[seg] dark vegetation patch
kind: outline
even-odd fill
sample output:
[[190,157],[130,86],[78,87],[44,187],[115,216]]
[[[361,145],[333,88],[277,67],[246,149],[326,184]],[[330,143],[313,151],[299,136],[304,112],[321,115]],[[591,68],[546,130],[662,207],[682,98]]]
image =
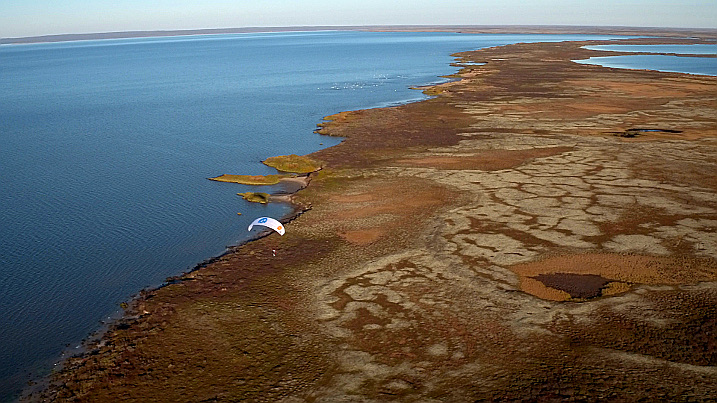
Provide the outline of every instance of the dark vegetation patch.
[[[629,312],[607,306],[590,315],[595,319],[595,324],[589,327],[573,322],[562,324],[553,329],[558,333],[567,336],[572,346],[590,346],[651,357],[676,363],[712,367],[717,364],[717,341],[714,336],[717,332],[717,293],[713,290],[672,290],[653,293],[646,296],[652,305]],[[712,384],[716,380],[712,377]]]
[[556,273],[550,274],[541,274],[531,277],[541,282],[546,286],[567,292],[573,298],[586,299],[595,298],[601,296],[603,288],[612,281],[601,276],[590,274]]
[[611,132],[614,136],[628,138],[633,138],[638,136],[644,133],[661,133],[678,134],[683,132],[681,130],[667,129],[643,128],[631,128],[621,132]]

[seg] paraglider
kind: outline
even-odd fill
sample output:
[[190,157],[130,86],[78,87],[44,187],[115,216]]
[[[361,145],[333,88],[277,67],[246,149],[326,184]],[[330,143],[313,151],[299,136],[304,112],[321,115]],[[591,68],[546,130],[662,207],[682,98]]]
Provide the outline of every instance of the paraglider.
[[275,219],[268,217],[260,217],[253,221],[248,228],[248,231],[250,231],[254,225],[259,225],[268,227],[276,231],[281,235],[285,234],[285,229],[282,223]]

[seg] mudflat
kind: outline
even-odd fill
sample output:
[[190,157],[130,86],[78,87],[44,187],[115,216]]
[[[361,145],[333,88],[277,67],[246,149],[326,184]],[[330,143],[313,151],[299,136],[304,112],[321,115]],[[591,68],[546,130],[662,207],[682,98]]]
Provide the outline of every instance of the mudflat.
[[[159,289],[144,292],[102,339],[88,346],[86,354],[68,359],[47,390],[29,398],[66,401],[256,401],[315,402],[529,400],[711,400],[717,385],[717,77],[604,68],[570,62],[606,53],[580,48],[599,41],[512,45],[456,54],[463,66],[454,81],[428,89],[434,99],[396,107],[348,112],[330,117],[319,132],[347,138],[342,144],[311,155],[324,169],[309,175],[310,185],[293,196],[298,213],[282,238],[275,234],[250,242]],[[657,39],[632,39],[623,43],[661,42]]]

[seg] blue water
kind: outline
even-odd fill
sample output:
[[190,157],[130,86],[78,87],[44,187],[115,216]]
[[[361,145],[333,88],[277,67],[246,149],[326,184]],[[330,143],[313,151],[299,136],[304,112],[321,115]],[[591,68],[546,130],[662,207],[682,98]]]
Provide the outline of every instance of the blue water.
[[[168,276],[176,275],[248,238],[247,224],[260,214],[279,217],[289,212],[288,206],[276,204],[265,206],[244,202],[236,193],[252,189],[241,185],[211,182],[205,178],[225,173],[266,174],[274,171],[259,162],[272,155],[306,154],[341,141],[312,133],[322,117],[339,111],[382,106],[423,99],[423,94],[408,87],[444,80],[439,76],[453,73],[451,53],[518,42],[576,40],[617,38],[604,36],[470,35],[434,33],[323,32],[223,35],[70,42],[65,43],[0,46],[0,309],[0,401],[12,400],[30,377],[47,374],[63,351],[73,352],[81,340],[100,327],[99,322],[118,312],[118,305],[143,288],[159,286]],[[258,189],[273,192],[276,186]]]
[[659,45],[607,45],[585,46],[584,49],[605,51],[626,52],[666,53],[683,54],[692,54],[717,55],[717,44],[692,44],[688,45],[670,44],[663,44]]
[[[597,65],[615,68],[638,69],[646,69],[667,72],[673,72],[717,76],[717,58],[707,57],[697,57],[666,55],[648,54],[646,55],[628,55],[597,57],[581,60],[575,60],[576,63]],[[611,45],[589,46],[584,48],[595,50],[634,52],[673,53],[687,55],[692,54],[717,55],[717,44],[713,45],[704,44],[700,45]]]

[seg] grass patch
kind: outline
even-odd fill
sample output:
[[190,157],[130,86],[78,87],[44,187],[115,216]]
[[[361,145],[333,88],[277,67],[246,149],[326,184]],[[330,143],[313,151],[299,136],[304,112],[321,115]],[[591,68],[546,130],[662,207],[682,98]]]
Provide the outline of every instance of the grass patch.
[[271,157],[262,162],[266,165],[277,169],[278,171],[296,173],[308,173],[317,171],[321,169],[320,163],[308,157],[293,154],[291,155]]
[[315,133],[331,136],[330,132],[326,129],[331,126],[337,124],[345,124],[348,122],[356,120],[358,115],[355,111],[344,111],[336,114],[330,115],[323,118],[324,122],[317,124],[318,129],[315,130]]
[[220,176],[208,179],[215,181],[237,183],[247,185],[273,185],[279,183],[281,179],[293,177],[296,175],[279,175],[275,174],[273,175],[235,175],[225,174]]
[[243,197],[243,199],[252,202],[264,204],[268,204],[270,195],[266,193],[260,192],[246,192],[244,193],[238,193],[238,195]]
[[428,96],[437,96],[445,91],[445,89],[439,85],[434,85],[430,86],[427,86],[411,87],[411,89],[416,90],[420,90],[424,94]]

